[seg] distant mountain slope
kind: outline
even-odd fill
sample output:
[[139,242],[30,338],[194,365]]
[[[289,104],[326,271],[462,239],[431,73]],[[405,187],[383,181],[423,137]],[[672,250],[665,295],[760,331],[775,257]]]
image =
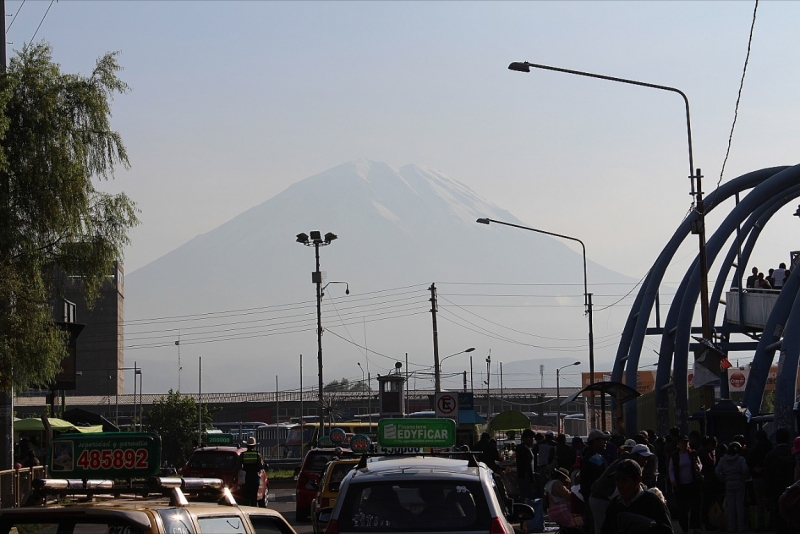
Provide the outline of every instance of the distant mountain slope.
[[[431,377],[422,365],[432,365],[432,330],[428,287],[433,282],[440,288],[439,343],[442,357],[474,345],[480,363],[491,347],[496,362],[533,358],[570,361],[585,358],[586,320],[582,312],[582,256],[558,240],[537,233],[474,223],[478,216],[525,224],[510,213],[481,198],[464,185],[439,172],[412,164],[395,169],[383,163],[358,159],[293,184],[283,192],[126,276],[126,364],[135,362],[144,369],[147,392],[177,388],[180,349],[183,392],[198,391],[198,357],[203,357],[203,391],[273,390],[277,374],[281,389],[299,387],[299,354],[303,354],[303,387],[316,386],[316,305],[311,273],[314,269],[314,251],[295,242],[295,234],[316,230],[338,234],[339,239],[320,249],[321,268],[328,281],[347,281],[351,294],[345,297],[343,286],[329,286],[323,304],[325,382],[344,377],[361,380],[360,362],[366,368],[364,350],[355,345],[367,345],[373,378],[408,356],[420,386]],[[634,282],[626,277],[589,262],[589,284]],[[445,362],[450,372],[463,371],[468,357],[458,356]],[[621,330],[611,322],[607,326],[611,333]]]

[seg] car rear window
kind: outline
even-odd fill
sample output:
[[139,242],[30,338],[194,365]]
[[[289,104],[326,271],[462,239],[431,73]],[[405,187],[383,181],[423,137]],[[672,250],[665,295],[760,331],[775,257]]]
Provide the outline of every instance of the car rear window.
[[236,469],[238,461],[238,454],[227,452],[214,451],[212,452],[199,452],[192,454],[187,464],[190,469],[205,469],[228,470],[232,470]]
[[372,480],[367,483],[351,483],[348,488],[338,518],[339,530],[343,532],[388,532],[461,531],[489,531],[491,522],[490,512],[480,482],[425,480],[409,480],[400,482],[380,483]]
[[356,464],[352,463],[338,463],[331,466],[332,471],[329,478],[328,490],[332,492],[338,492],[340,484],[349,471],[353,470]]
[[334,452],[326,453],[312,451],[308,453],[303,471],[315,472],[321,474],[328,462],[341,458],[353,457],[353,453],[344,452],[338,457]]

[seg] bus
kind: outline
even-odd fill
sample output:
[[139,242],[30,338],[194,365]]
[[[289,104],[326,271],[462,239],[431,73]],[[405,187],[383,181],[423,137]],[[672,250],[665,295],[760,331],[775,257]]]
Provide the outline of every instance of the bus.
[[288,435],[296,428],[301,426],[297,423],[274,423],[260,426],[255,429],[254,436],[256,440],[256,448],[264,459],[279,459],[289,457],[289,450],[286,444]]
[[212,422],[213,428],[224,433],[233,434],[233,439],[235,444],[242,443],[248,438],[254,436],[255,430],[259,427],[266,425],[264,422]]
[[[305,423],[292,428],[289,432],[285,442],[287,453],[286,457],[293,458],[302,458],[306,451],[315,446],[320,435],[320,423]],[[324,425],[326,434],[333,428],[340,428],[349,435],[358,434],[365,434],[371,437],[374,441],[377,434],[378,422],[376,420],[371,423],[362,421],[351,421],[339,422]]]

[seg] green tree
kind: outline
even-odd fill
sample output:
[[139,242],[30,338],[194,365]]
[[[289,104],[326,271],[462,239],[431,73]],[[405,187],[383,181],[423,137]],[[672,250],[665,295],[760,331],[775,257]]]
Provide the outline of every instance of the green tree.
[[50,44],[27,45],[10,63],[6,75],[0,78],[0,387],[5,393],[14,388],[48,385],[60,369],[60,362],[66,353],[65,334],[54,325],[52,303],[66,274],[79,277],[85,290],[87,303],[93,303],[115,260],[122,258],[128,230],[138,223],[135,204],[124,194],[112,195],[95,190],[92,180],[112,178],[116,164],[128,168],[127,154],[119,134],[110,129],[110,103],[115,93],[125,93],[129,87],[116,76],[119,67],[114,52],[102,56],[89,76],[63,73],[53,61]]
[[[191,396],[184,396],[170,389],[167,395],[154,401],[152,408],[145,416],[145,428],[160,435],[162,440],[162,460],[168,462],[176,467],[182,467],[191,453],[198,438],[198,405]],[[201,433],[205,431],[212,426],[212,414],[204,404],[201,418],[202,426]]]

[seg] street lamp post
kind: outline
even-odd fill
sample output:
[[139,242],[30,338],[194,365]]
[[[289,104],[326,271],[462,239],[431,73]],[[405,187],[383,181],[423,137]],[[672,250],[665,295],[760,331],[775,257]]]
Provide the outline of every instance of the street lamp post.
[[311,231],[309,235],[303,233],[297,234],[296,241],[306,246],[313,246],[315,250],[315,270],[312,274],[312,281],[316,286],[317,322],[318,362],[318,400],[320,404],[320,410],[322,410],[324,402],[323,393],[323,372],[322,349],[322,336],[323,332],[321,320],[322,274],[320,270],[319,247],[330,245],[338,236],[330,232],[325,234],[324,239],[319,231]]
[[[689,104],[687,96],[680,90],[672,87],[574,70],[526,62],[514,62],[509,65],[509,70],[524,72],[530,72],[530,68],[542,69],[593,78],[662,90],[679,94],[684,101],[686,118],[690,188],[690,195],[695,198],[695,210],[698,218],[692,229],[692,233],[697,233],[699,240],[700,285],[702,336],[711,343],[711,330],[709,314],[708,275],[705,230],[704,220],[705,212],[703,194],[701,182],[702,178],[701,170],[694,168]],[[708,388],[705,402],[707,410],[713,402],[713,388]],[[708,398],[709,390],[712,397]]]
[[490,376],[491,358],[491,354],[489,354],[486,359],[487,369],[487,378],[486,382],[487,388],[487,422],[491,417],[491,409],[490,386]]
[[435,370],[435,383],[440,385],[441,375],[441,364],[447,359],[460,354],[473,352],[475,350],[474,346],[469,348],[446,356],[437,362],[436,361]]
[[558,433],[562,432],[561,418],[560,401],[560,370],[567,367],[580,365],[580,360],[575,362],[561,367],[556,369],[557,389],[556,401],[557,403],[557,425]]
[[[476,222],[483,224],[487,224],[494,223],[539,233],[577,242],[582,246],[583,265],[585,308],[585,312],[588,317],[589,368],[590,378],[590,384],[594,383],[594,354],[593,331],[592,302],[592,295],[588,291],[588,282],[586,266],[586,252],[584,243],[579,239],[564,235],[538,229],[492,219],[488,218],[479,218]],[[596,419],[594,411],[594,391],[590,395],[592,408],[591,419],[592,428],[596,428]],[[603,421],[601,426],[605,427],[605,421]]]

